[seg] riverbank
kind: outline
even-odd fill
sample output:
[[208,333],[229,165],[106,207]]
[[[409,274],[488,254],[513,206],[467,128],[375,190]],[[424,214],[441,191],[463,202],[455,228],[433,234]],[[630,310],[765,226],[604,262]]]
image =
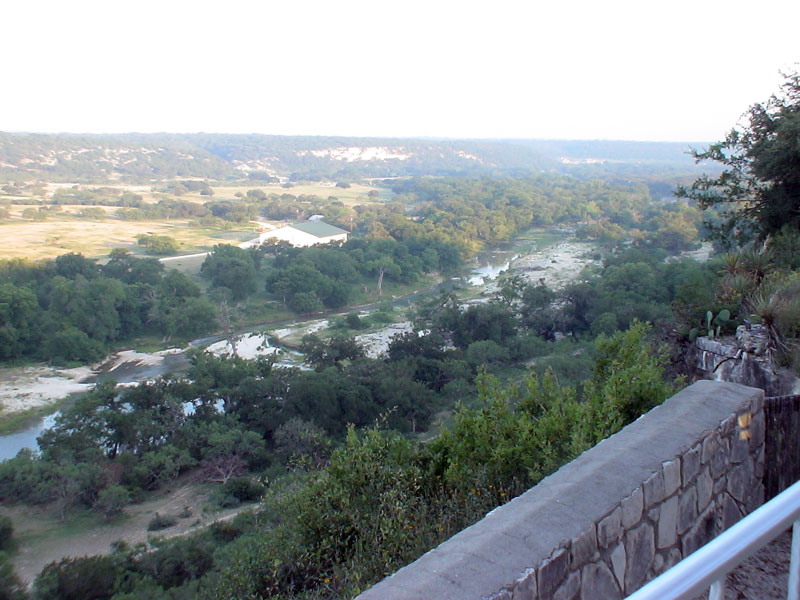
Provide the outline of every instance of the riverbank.
[[70,369],[62,369],[41,365],[34,366],[0,369],[0,435],[6,435],[26,427],[29,423],[38,421],[56,411],[63,400],[72,394],[87,392],[95,384],[85,381],[93,375],[92,367],[86,366]]
[[[23,423],[53,412],[58,402],[71,394],[89,391],[97,381],[112,380],[122,384],[131,384],[156,378],[168,372],[179,372],[187,367],[186,348],[172,348],[152,353],[124,350],[112,354],[100,364],[76,369],[61,369],[44,365],[0,370],[0,431],[6,433],[17,430]],[[557,289],[578,276],[583,268],[595,262],[590,256],[593,252],[593,246],[570,240],[553,243],[557,238],[552,234],[535,233],[532,238],[523,236],[505,248],[488,251],[479,256],[473,275],[477,274],[481,277],[480,295],[491,295],[496,289],[498,274],[506,268],[532,282],[540,280]],[[249,327],[242,334],[236,353],[246,358],[277,352],[267,341],[271,337],[283,348],[296,349],[305,334],[318,332],[328,327],[330,316],[289,319]],[[392,336],[411,330],[404,313],[397,323],[359,334],[358,341],[364,345],[369,356],[378,356],[385,351]],[[218,354],[229,353],[231,349],[227,341],[219,336],[201,340],[199,346]],[[421,293],[417,290],[406,295],[386,298],[391,303],[411,302]],[[293,352],[284,352],[279,362],[285,361],[297,367],[301,361]],[[379,303],[349,308],[353,310],[367,311],[379,308]],[[197,339],[189,347],[198,347]]]

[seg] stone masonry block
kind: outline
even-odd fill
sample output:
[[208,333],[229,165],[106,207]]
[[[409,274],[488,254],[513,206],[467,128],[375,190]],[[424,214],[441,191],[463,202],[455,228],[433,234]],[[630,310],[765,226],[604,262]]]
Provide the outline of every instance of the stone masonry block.
[[654,531],[648,523],[642,523],[637,528],[627,532],[625,536],[625,548],[627,559],[625,578],[625,593],[629,594],[639,588],[645,580],[655,557]]
[[697,493],[696,488],[692,486],[681,493],[679,501],[677,531],[682,534],[691,527],[695,520],[698,514],[697,505]]
[[620,505],[621,511],[621,520],[623,529],[629,529],[636,525],[641,518],[643,510],[643,503],[644,495],[641,487],[637,487],[630,495],[622,500]]
[[716,453],[711,458],[709,464],[710,464],[711,474],[715,479],[725,473],[730,463],[730,440],[726,438],[719,440]]
[[597,543],[600,548],[605,548],[619,540],[622,534],[621,519],[621,510],[618,506],[607,516],[600,521],[597,526]]
[[563,579],[568,570],[569,558],[569,554],[566,549],[560,548],[541,564],[538,569],[537,580],[538,592],[540,596],[546,597],[556,589]]
[[712,497],[713,491],[713,481],[707,467],[700,472],[697,478],[696,486],[697,492],[698,511],[701,512],[707,507]]
[[664,488],[664,480],[662,471],[658,471],[647,479],[643,484],[644,498],[644,505],[645,509],[649,508],[662,501],[665,497]]
[[657,547],[662,550],[675,544],[677,537],[677,532],[678,512],[679,504],[677,496],[673,496],[660,505],[660,514],[657,526]]
[[733,432],[735,428],[736,422],[736,414],[731,414],[723,420],[720,426],[720,435],[724,437],[730,436]]
[[745,434],[749,436],[749,426],[746,431],[742,430],[737,431],[731,438],[731,452],[730,459],[732,463],[740,463],[746,459],[749,455],[749,437],[743,437]]
[[594,524],[591,528],[574,539],[570,545],[570,559],[569,563],[572,570],[579,569],[584,565],[591,561],[594,554],[597,550],[597,534]]
[[538,596],[537,591],[537,578],[535,569],[527,569],[525,573],[515,582],[512,595],[512,600],[537,600]]
[[701,449],[701,445],[698,444],[685,452],[682,458],[682,481],[684,486],[688,485],[689,483],[699,471],[700,467]]
[[651,571],[655,577],[664,572],[665,568],[664,569],[665,559],[663,553],[656,553],[653,563],[651,567]]
[[668,569],[674,566],[684,558],[678,548],[673,548],[668,551],[665,567]]
[[715,515],[716,511],[716,502],[711,502],[708,506],[705,511],[701,513],[695,524],[687,533],[683,535],[681,542],[682,555],[685,557],[697,550],[715,537],[717,531]]
[[615,547],[610,556],[612,569],[617,583],[620,589],[624,589],[624,579],[627,560],[624,544],[620,543]]
[[569,574],[564,582],[559,587],[552,596],[550,600],[574,600],[580,591],[581,585],[581,578],[579,570]]
[[600,561],[586,566],[582,569],[581,576],[581,600],[621,600],[621,594],[614,581],[614,578],[609,568],[604,562]]
[[726,488],[727,484],[727,475],[714,480],[713,493],[715,497],[720,495],[719,494]]
[[678,490],[681,485],[681,471],[680,458],[675,459],[662,463],[662,469],[664,481],[664,486],[665,496],[668,497]]
[[744,501],[752,486],[754,476],[752,461],[748,462],[747,461],[730,470],[727,477],[727,492],[736,500],[740,503]]
[[704,438],[702,443],[701,462],[703,465],[707,465],[718,451],[719,443],[719,435],[717,431],[713,431]]
[[681,561],[681,552],[676,548],[672,548],[659,553],[654,561],[652,572],[652,576],[655,577],[666,571],[676,564]]
[[592,560],[594,555],[597,550],[597,536],[594,524],[590,529],[571,541],[570,550],[570,568],[573,570],[579,569],[584,565],[588,563]]
[[739,508],[736,502],[729,494],[725,493],[723,496],[722,517],[722,528],[726,530],[739,521],[743,516],[742,512]]

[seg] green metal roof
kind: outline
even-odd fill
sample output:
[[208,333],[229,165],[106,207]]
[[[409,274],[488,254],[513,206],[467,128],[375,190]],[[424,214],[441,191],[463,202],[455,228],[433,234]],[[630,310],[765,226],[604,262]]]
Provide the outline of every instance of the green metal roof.
[[339,234],[345,234],[349,232],[321,221],[307,221],[309,222],[295,223],[289,226],[293,228],[318,237],[326,237]]

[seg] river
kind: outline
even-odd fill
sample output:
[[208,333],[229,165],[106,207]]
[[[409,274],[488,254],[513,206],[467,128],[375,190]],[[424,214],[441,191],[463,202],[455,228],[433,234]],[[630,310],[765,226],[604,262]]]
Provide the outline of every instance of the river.
[[[187,348],[171,350],[148,354],[128,351],[112,355],[97,368],[81,383],[93,383],[108,381],[130,385],[155,379],[166,374],[180,374],[186,372],[190,364],[188,354],[189,350],[195,348],[205,348],[218,353],[225,352],[227,343],[222,335],[192,340]],[[482,287],[484,292],[490,292],[494,289],[493,282],[502,272],[512,267],[518,259],[528,258],[531,252],[540,250],[557,240],[538,241],[536,237],[522,237],[492,249],[481,252],[470,262],[471,271],[461,280],[474,286]],[[248,327],[241,332],[239,355],[251,359],[254,355],[281,352],[276,364],[280,366],[302,366],[302,354],[276,345],[273,335],[280,327],[283,331],[308,326],[312,331],[315,323],[324,323],[321,327],[327,326],[327,321],[317,316],[312,318],[287,320]],[[54,425],[58,412],[45,417],[31,420],[20,431],[0,436],[0,460],[12,458],[23,448],[37,449],[36,439],[43,430]],[[430,288],[401,297],[392,299],[392,304],[398,306],[410,304],[422,295],[452,282],[446,281]],[[379,303],[356,307],[358,311],[367,312],[378,308]],[[388,337],[398,332],[396,326],[390,325],[385,328],[385,333]]]

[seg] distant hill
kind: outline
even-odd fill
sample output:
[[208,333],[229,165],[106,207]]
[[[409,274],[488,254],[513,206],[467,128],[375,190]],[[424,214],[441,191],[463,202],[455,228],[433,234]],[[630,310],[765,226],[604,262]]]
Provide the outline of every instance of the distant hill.
[[173,178],[236,179],[259,179],[268,178],[355,180],[364,177],[387,177],[425,175],[475,175],[538,171],[558,171],[597,176],[602,171],[623,176],[627,172],[653,168],[692,169],[693,162],[686,152],[688,144],[641,142],[521,140],[460,140],[209,134],[131,134],[93,135],[0,133],[0,179],[36,179],[71,182],[132,181],[147,181]]

